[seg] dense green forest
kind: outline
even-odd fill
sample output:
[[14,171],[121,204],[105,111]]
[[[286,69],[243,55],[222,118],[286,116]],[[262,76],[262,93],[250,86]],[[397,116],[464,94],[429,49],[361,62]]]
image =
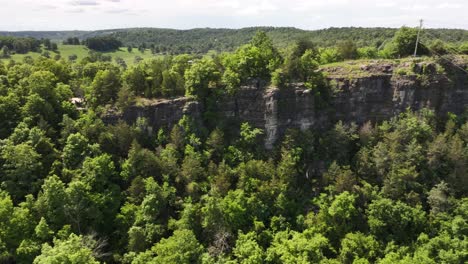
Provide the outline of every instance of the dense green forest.
[[[269,83],[285,90],[291,82],[302,82],[326,105],[332,93],[319,64],[368,56],[405,57],[413,52],[416,30],[402,27],[381,51],[364,53],[354,41],[346,41],[331,49],[322,49],[309,40],[298,40],[285,49],[279,49],[266,32],[257,32],[253,38],[233,52],[201,56],[190,54],[163,57],[142,61],[132,66],[117,63],[94,53],[80,60],[41,57],[0,63],[0,263],[9,263],[367,263],[466,263],[468,259],[468,123],[466,115],[437,116],[431,110],[407,111],[384,123],[356,125],[339,122],[327,129],[303,131],[289,130],[272,151],[262,148],[263,130],[219,116],[216,111],[216,98],[224,94],[235,94],[245,84]],[[110,109],[122,111],[142,98],[167,98],[176,96],[194,97],[206,106],[202,125],[185,115],[174,127],[149,133],[148,121],[140,117],[135,124],[105,124],[100,117]],[[85,106],[79,109],[70,101],[74,97],[84,97]],[[432,55],[436,47],[421,45],[420,54]]]
[[[286,47],[294,43],[298,39],[307,39],[322,47],[334,46],[338,41],[351,40],[359,47],[369,46],[377,48],[393,37],[397,29],[391,28],[333,28],[318,30],[303,30],[295,28],[252,27],[239,29],[217,29],[205,28],[185,30],[147,28],[123,29],[92,31],[48,31],[0,32],[0,35],[23,37],[32,37],[38,39],[50,39],[57,42],[61,42],[70,38],[77,38],[84,40],[98,36],[109,35],[122,42],[124,46],[154,48],[157,52],[178,54],[187,53],[205,53],[211,50],[220,51],[232,51],[250,41],[258,30],[265,31],[276,46]],[[425,29],[425,37],[431,40],[435,38],[448,43],[460,44],[468,41],[468,31],[460,29]],[[464,47],[468,54],[468,44]]]

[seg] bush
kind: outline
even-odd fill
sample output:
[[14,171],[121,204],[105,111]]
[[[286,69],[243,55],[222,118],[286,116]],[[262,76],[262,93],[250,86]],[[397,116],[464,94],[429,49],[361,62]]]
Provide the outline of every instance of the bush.
[[357,58],[358,57],[358,53],[357,48],[354,42],[350,40],[345,40],[347,41],[340,42],[337,47],[339,53],[343,59],[348,60],[352,60]]
[[361,48],[357,48],[358,58],[363,59],[375,59],[379,57],[378,51],[377,48],[373,47],[365,47]]
[[324,48],[319,51],[319,60],[320,64],[327,64],[337,62],[342,60],[342,59],[337,49],[335,48]]
[[435,53],[432,55],[443,55],[447,54],[447,48],[445,44],[445,43],[440,40],[436,40],[430,44],[429,48],[431,52],[431,53]]

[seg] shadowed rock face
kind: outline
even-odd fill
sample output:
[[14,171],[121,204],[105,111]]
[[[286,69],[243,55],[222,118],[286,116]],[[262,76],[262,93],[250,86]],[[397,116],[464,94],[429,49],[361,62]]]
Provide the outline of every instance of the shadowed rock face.
[[[346,123],[354,122],[360,124],[370,121],[374,123],[389,119],[409,108],[416,110],[426,107],[434,110],[437,115],[442,115],[448,112],[460,114],[468,107],[468,79],[466,75],[458,75],[430,74],[421,79],[421,75],[394,75],[392,65],[380,65],[377,69],[371,66],[363,66],[362,71],[372,71],[372,73],[363,76],[350,78],[337,74],[331,74],[328,79],[332,92],[331,98],[324,105],[316,95],[301,84],[294,84],[288,89],[244,87],[234,96],[218,99],[218,109],[225,117],[234,119],[241,122],[249,122],[252,126],[265,129],[265,148],[272,148],[274,143],[281,137],[288,128],[295,128],[303,130],[325,128],[341,120]],[[186,98],[159,101],[145,106],[133,106],[120,115],[109,115],[103,118],[108,123],[114,123],[121,119],[129,123],[135,122],[138,117],[146,117],[154,132],[160,128],[170,128],[175,124],[186,114],[200,120],[203,109],[201,103]]]

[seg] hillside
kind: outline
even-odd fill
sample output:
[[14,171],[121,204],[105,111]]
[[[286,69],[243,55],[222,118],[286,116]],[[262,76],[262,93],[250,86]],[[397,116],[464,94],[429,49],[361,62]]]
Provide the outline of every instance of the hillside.
[[[179,53],[186,52],[205,53],[210,50],[227,51],[231,51],[240,46],[248,42],[254,35],[256,31],[261,30],[266,31],[269,36],[277,46],[283,47],[294,42],[295,40],[303,38],[311,40],[320,46],[331,46],[342,40],[352,40],[359,46],[378,46],[393,36],[397,29],[391,28],[331,28],[319,30],[302,30],[297,28],[287,27],[250,27],[252,28],[232,29],[224,29],[202,28],[185,30],[150,28],[113,29],[109,30],[85,31],[32,31],[10,32],[0,32],[0,35],[41,38],[48,38],[59,42],[70,37],[77,37],[81,39],[85,39],[91,37],[101,35],[111,34],[124,43],[125,46],[132,45],[132,46],[149,45],[153,44],[162,50],[169,50]],[[427,33],[446,42],[463,42],[468,41],[468,31],[459,29],[426,29]]]

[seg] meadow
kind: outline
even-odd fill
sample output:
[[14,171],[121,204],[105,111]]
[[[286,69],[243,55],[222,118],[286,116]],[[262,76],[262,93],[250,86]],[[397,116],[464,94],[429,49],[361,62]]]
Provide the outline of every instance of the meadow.
[[[116,57],[117,58],[122,58],[126,63],[128,65],[134,64],[136,62],[135,58],[138,57],[145,59],[156,57],[161,55],[152,54],[151,50],[148,49],[142,52],[135,48],[130,53],[127,49],[127,47],[121,47],[120,49],[115,51],[109,52],[104,52],[101,54],[111,56],[114,61]],[[77,61],[89,55],[90,50],[86,46],[82,45],[68,45],[58,44],[58,52],[49,51],[51,59],[58,54],[63,58],[67,59],[73,55],[77,55]],[[14,54],[9,57],[11,58],[0,58],[0,60],[6,61],[10,60],[19,61],[23,61],[25,57],[29,56],[34,59],[35,59],[41,56],[41,53],[37,52],[29,52],[25,54]]]

